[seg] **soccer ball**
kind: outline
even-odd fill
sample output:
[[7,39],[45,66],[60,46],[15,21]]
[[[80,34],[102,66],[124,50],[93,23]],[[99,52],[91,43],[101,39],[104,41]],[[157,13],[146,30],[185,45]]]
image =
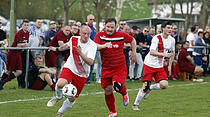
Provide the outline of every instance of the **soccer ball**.
[[74,98],[72,97],[76,96],[77,92],[77,88],[72,84],[68,84],[64,86],[62,90],[63,95],[68,98]]

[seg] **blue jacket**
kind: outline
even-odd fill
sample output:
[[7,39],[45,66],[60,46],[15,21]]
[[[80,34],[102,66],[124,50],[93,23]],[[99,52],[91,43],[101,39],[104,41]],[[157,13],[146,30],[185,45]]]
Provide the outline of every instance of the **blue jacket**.
[[[206,44],[202,42],[202,41],[199,37],[195,42],[195,46],[206,46]],[[202,55],[203,54],[202,50],[203,52],[203,48],[196,48],[193,50],[197,53]]]
[[94,40],[96,33],[96,29],[92,26],[88,24],[88,25],[91,29],[91,35],[90,36],[91,40]]

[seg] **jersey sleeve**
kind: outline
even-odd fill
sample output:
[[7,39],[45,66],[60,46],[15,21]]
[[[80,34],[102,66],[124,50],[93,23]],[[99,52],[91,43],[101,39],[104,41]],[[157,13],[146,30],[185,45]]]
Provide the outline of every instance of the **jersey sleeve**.
[[65,37],[60,33],[57,37],[58,42],[59,41],[63,41],[64,42],[65,41]]
[[100,33],[101,32],[97,33],[94,39],[94,42],[98,44],[100,44]]
[[150,48],[150,51],[152,49],[153,50],[157,50],[159,41],[156,35],[152,40]]
[[94,42],[92,43],[91,44],[91,45],[87,54],[87,57],[90,58],[94,60],[95,58],[97,47],[96,43]]
[[129,43],[131,43],[132,42],[134,38],[126,33],[124,33],[124,42]]

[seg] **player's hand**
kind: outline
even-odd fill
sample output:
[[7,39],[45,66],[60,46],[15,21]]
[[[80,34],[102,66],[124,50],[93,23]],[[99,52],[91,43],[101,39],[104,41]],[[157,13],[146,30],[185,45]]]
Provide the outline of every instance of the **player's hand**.
[[133,52],[130,58],[131,63],[132,65],[135,61],[136,63],[136,54],[134,53]]
[[78,45],[76,48],[77,51],[80,56],[82,50],[80,46]]
[[164,54],[164,57],[169,58],[172,56],[172,53],[168,53]]
[[51,51],[56,51],[56,47],[50,46],[48,51],[53,50]]
[[112,44],[113,43],[109,42],[104,44],[105,48],[112,48]]

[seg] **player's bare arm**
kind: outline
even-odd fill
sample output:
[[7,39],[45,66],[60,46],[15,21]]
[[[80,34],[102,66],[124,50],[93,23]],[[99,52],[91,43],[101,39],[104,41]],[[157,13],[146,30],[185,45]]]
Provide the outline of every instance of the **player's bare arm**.
[[61,46],[65,44],[63,41],[58,41],[58,45]]
[[56,49],[56,47],[54,47],[50,46],[49,49],[49,50],[56,51],[63,51],[69,49],[69,47],[67,43],[69,42],[66,43]]
[[83,53],[82,52],[81,48],[82,47],[78,46],[76,48],[78,52],[78,53],[85,63],[89,65],[92,65],[94,61],[93,59],[89,58]]
[[19,43],[18,42],[17,47],[26,47],[28,43]]
[[97,44],[97,50],[99,50],[107,48],[112,48],[112,43],[110,42],[103,44]]
[[39,72],[43,73],[56,74],[56,71],[48,68],[41,68],[40,67]]
[[131,62],[132,65],[136,60],[136,42],[134,38],[131,43],[132,54],[130,58]]
[[152,49],[150,51],[150,55],[161,57],[165,57],[170,58],[172,54],[173,53],[162,53]]
[[193,58],[189,55],[185,57],[192,63],[193,62]]
[[169,69],[169,75],[171,75],[172,71],[171,72],[171,67],[174,60],[175,53],[176,52],[172,51],[172,54],[169,60],[168,71]]

